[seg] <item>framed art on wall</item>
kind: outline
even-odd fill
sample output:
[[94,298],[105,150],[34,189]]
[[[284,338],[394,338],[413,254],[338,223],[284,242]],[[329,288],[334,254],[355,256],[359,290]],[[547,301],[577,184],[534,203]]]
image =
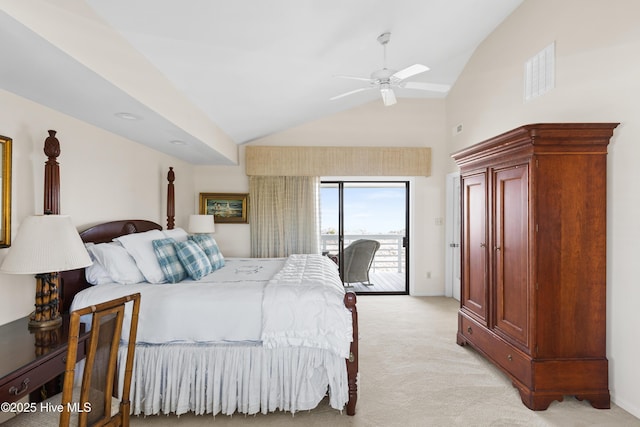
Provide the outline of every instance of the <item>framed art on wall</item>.
[[0,175],[0,216],[0,248],[5,247],[9,247],[11,243],[11,192],[12,186],[11,181],[12,171],[11,173],[12,161],[12,139],[4,136],[0,136],[0,162],[1,168]]
[[200,214],[214,215],[214,219],[215,223],[248,223],[247,208],[247,202],[248,194],[236,193],[200,193]]

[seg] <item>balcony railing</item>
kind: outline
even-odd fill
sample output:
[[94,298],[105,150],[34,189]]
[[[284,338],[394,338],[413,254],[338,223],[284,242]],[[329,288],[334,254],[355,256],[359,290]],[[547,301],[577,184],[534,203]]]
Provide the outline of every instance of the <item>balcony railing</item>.
[[[397,234],[368,234],[364,235],[361,234],[357,235],[344,235],[344,246],[345,248],[353,241],[360,239],[369,239],[379,241],[380,247],[376,253],[372,265],[372,271],[388,272],[392,271],[402,273],[405,269],[405,249],[403,246],[403,235]],[[338,235],[334,234],[321,234],[321,251],[333,254],[338,254]]]

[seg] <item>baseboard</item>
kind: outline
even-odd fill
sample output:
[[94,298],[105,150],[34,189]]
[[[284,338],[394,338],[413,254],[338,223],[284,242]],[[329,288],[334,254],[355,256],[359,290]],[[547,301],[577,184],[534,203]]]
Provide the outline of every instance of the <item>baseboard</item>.
[[623,399],[617,398],[613,392],[614,391],[610,391],[611,395],[611,399],[612,403],[626,411],[640,420],[640,407],[634,405]]
[[413,288],[412,290],[410,287],[409,291],[411,296],[422,297],[444,297],[446,296],[444,292],[442,291],[437,291],[415,292]]

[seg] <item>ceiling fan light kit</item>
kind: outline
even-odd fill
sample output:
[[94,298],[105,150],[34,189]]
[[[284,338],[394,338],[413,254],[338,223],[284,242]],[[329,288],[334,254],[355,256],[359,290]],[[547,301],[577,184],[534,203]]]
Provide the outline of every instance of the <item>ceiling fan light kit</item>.
[[419,82],[405,82],[404,80],[429,70],[429,67],[421,64],[415,64],[398,71],[387,68],[386,61],[386,46],[390,40],[390,32],[386,32],[378,36],[377,40],[383,47],[383,68],[373,72],[369,78],[345,75],[336,75],[335,77],[369,82],[369,86],[353,90],[330,98],[330,100],[336,100],[353,94],[372,89],[379,89],[384,105],[389,106],[397,102],[393,88],[415,89],[420,90],[445,93],[450,89],[450,85]]
[[396,98],[394,93],[389,84],[385,83],[384,83],[380,85],[380,90],[384,105],[386,106],[390,106],[396,103]]

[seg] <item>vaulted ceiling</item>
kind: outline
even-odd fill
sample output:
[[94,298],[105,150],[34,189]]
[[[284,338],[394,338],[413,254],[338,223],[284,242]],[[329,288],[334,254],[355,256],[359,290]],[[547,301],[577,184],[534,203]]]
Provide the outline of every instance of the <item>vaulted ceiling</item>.
[[[220,0],[0,0],[0,53],[4,65],[0,69],[1,88],[194,164],[233,164],[237,159],[237,145],[381,98],[377,87],[333,100],[334,96],[370,86],[367,81],[339,78],[336,74],[367,78],[375,71],[386,67],[397,71],[414,64],[424,64],[431,69],[406,79],[411,82],[452,85],[479,44],[523,1],[519,0],[253,0],[224,1]],[[394,91],[399,103],[406,97],[443,98],[446,93],[395,87]],[[387,31],[392,35],[385,49],[376,38]]]

